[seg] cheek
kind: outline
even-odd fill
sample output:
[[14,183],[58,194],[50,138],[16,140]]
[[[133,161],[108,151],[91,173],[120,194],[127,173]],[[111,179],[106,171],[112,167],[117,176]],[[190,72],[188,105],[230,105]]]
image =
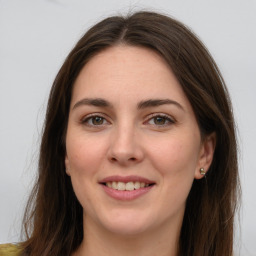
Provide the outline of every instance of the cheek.
[[155,146],[151,148],[149,153],[151,156],[152,164],[161,174],[163,176],[181,177],[188,176],[193,177],[197,163],[199,151],[199,146],[200,140],[192,137],[194,136],[175,136],[175,137],[164,140],[160,143],[155,143]]
[[81,136],[76,137],[67,137],[66,143],[67,145],[67,155],[71,171],[74,170],[74,171],[85,175],[92,172],[97,171],[97,166],[104,161],[102,161],[105,154],[106,148],[104,141],[97,139],[93,138],[93,136],[89,137]]
[[194,175],[197,162],[198,152],[198,142],[191,140],[183,139],[177,139],[169,140],[169,143],[163,143],[159,146],[155,147],[151,152],[151,163],[160,175],[160,184],[162,184],[161,189],[162,196],[158,199],[160,204],[165,206],[163,211],[167,213],[174,213],[180,212],[181,209],[184,209],[186,201],[194,179]]
[[84,209],[89,212],[92,210],[87,206],[93,204],[91,203],[98,199],[91,191],[95,191],[95,184],[97,184],[97,176],[98,170],[103,169],[103,158],[106,154],[105,153],[105,144],[102,140],[98,140],[90,136],[87,137],[82,134],[81,136],[67,136],[66,141],[67,154],[68,162],[70,170],[70,175],[72,183],[73,188],[78,200]]

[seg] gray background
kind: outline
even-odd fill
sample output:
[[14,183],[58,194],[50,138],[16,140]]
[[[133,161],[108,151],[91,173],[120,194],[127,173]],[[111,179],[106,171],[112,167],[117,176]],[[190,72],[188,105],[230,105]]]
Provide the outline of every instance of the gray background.
[[0,174],[0,243],[20,241],[19,237],[22,214],[27,197],[31,187],[36,169],[40,136],[48,94],[53,80],[65,57],[76,42],[87,28],[108,15],[143,9],[160,11],[173,16],[191,27],[199,36],[209,49],[220,68],[230,91],[234,106],[234,110],[238,128],[238,135],[240,147],[240,164],[243,193],[240,228],[236,228],[237,254],[247,256],[256,255],[256,204],[255,200],[256,190],[255,186],[256,178],[255,150],[256,132],[256,88],[255,84],[256,52],[256,0],[158,0],[139,1],[103,0],[90,1],[80,0],[0,0]]

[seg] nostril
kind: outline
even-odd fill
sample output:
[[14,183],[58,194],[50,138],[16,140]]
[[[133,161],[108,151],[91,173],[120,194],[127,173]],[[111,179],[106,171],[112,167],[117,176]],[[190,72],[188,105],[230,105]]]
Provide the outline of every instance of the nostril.
[[112,157],[111,160],[112,162],[116,162],[118,160],[116,158]]
[[129,158],[130,161],[136,161],[136,158],[132,157],[133,158]]

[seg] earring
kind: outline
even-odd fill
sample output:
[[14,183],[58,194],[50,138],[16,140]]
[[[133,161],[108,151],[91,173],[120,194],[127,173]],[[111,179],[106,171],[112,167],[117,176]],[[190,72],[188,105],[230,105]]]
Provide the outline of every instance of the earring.
[[201,175],[205,175],[206,173],[204,169],[205,168],[200,168],[200,173]]

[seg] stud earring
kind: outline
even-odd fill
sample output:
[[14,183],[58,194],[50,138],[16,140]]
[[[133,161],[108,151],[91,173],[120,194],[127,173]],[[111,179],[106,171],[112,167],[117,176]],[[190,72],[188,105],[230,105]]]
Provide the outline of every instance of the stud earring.
[[200,173],[201,175],[205,175],[206,173],[204,169],[205,168],[200,168]]

